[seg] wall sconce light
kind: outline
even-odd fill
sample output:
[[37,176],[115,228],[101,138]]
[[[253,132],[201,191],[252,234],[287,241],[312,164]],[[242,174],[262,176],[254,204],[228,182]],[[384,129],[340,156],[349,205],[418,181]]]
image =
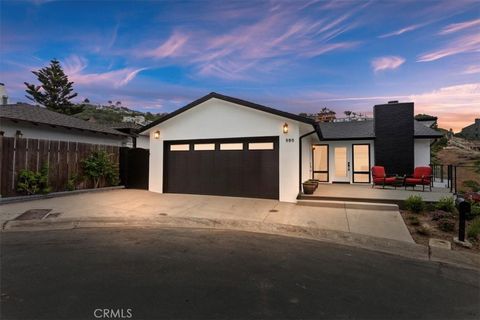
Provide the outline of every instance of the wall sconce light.
[[154,137],[155,139],[159,139],[160,137],[160,130],[159,132],[158,130],[154,132]]
[[18,138],[22,138],[23,136],[22,132],[19,130],[17,130],[15,135],[17,139]]
[[288,124],[286,123],[284,123],[283,128],[283,133],[286,134],[288,133]]

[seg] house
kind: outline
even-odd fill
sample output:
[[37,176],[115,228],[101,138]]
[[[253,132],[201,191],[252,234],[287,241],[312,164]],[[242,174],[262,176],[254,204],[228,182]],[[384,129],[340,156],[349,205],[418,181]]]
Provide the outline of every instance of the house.
[[51,111],[43,107],[34,106],[27,104],[0,105],[0,134],[7,137],[16,137],[66,141],[72,141],[84,143],[120,146],[126,145],[129,139],[129,135],[114,129],[92,122],[85,121],[71,116]]
[[480,140],[480,118],[476,118],[474,123],[468,126],[463,128],[461,131],[461,135],[467,139],[474,140]]
[[301,182],[313,178],[328,183],[370,183],[370,167],[375,164],[385,166],[389,173],[411,174],[415,166],[430,164],[430,145],[433,139],[441,137],[440,133],[414,121],[414,103],[396,103],[374,106],[374,120],[343,122],[329,122],[317,123],[311,119],[239,99],[215,93],[211,93],[175,111],[143,128],[141,133],[149,134],[150,140],[149,190],[154,192],[220,195],[276,199],[294,203],[301,189]]
[[5,85],[4,83],[0,83],[0,105],[4,105],[8,104],[8,95],[6,90]]
[[113,123],[106,125],[109,127],[116,130],[124,133],[128,135],[129,137],[126,143],[126,147],[136,148],[149,149],[149,144],[150,140],[148,135],[139,135],[138,132],[142,127],[142,125],[132,122],[116,122],[118,123]]

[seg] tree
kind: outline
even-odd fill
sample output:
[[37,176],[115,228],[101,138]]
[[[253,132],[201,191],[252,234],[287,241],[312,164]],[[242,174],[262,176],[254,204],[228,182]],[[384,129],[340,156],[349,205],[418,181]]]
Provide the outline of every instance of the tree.
[[87,98],[85,98],[83,102],[83,103],[88,104],[90,103],[90,100]]
[[58,60],[54,59],[50,61],[50,65],[37,71],[32,71],[40,83],[40,85],[36,85],[25,82],[26,88],[27,98],[45,107],[50,110],[61,113],[71,115],[83,111],[83,105],[74,105],[70,100],[77,96],[77,93],[73,92],[73,82],[68,81],[68,77],[64,72]]

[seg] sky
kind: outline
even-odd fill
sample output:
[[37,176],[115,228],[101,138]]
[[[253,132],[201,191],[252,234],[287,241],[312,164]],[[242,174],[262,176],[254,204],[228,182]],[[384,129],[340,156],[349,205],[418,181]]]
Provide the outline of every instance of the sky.
[[335,110],[340,118],[346,109],[371,115],[373,106],[392,100],[415,102],[415,112],[439,116],[439,126],[457,131],[480,117],[480,1],[248,1],[54,1],[50,0],[4,1],[0,3],[0,82],[5,83],[11,102],[26,101],[24,81],[37,83],[32,71],[44,67],[54,58],[60,60],[78,95],[77,102],[87,98],[93,103],[106,104],[108,100],[117,101],[134,109],[153,112],[170,112],[212,91],[255,102],[294,113],[316,113],[324,106]]

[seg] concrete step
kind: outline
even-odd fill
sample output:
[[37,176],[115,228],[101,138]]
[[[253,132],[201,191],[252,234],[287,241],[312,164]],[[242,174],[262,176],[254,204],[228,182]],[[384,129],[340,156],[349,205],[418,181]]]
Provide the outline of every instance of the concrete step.
[[307,206],[324,207],[336,208],[355,209],[371,210],[388,211],[399,211],[398,205],[394,204],[363,202],[334,201],[326,200],[307,200],[301,199],[297,201],[297,205]]

